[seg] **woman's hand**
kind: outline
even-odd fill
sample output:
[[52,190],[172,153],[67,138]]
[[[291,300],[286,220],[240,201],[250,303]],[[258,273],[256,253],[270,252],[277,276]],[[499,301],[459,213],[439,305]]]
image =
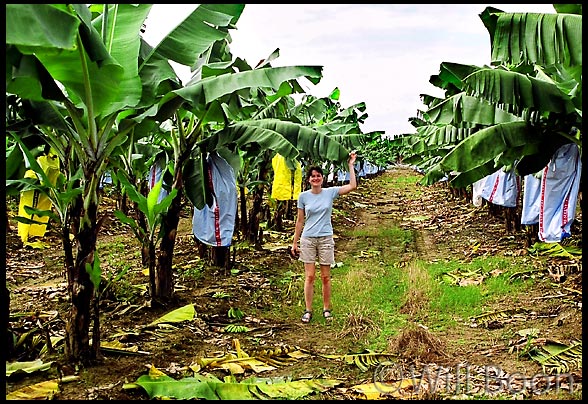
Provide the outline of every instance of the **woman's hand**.
[[290,250],[290,254],[292,258],[299,258],[300,253],[299,248],[297,244],[293,244],[292,248]]
[[357,155],[355,151],[351,151],[353,152],[350,152],[348,162],[349,166],[353,166],[357,157]]

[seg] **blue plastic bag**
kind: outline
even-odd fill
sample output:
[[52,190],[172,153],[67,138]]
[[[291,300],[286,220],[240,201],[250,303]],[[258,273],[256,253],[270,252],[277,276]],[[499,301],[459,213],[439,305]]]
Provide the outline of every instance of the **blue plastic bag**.
[[539,239],[544,242],[559,242],[570,235],[570,229],[575,216],[581,173],[581,164],[579,148],[574,142],[562,146],[555,152],[553,157],[543,171],[542,182],[542,189],[539,216]]
[[236,178],[233,168],[220,156],[215,152],[209,154],[205,166],[208,171],[209,187],[211,188],[213,196],[213,202],[211,206],[206,205],[200,210],[195,208],[192,223],[193,234],[202,242],[210,246],[223,247],[227,247],[231,245],[234,230],[237,207],[237,195]]

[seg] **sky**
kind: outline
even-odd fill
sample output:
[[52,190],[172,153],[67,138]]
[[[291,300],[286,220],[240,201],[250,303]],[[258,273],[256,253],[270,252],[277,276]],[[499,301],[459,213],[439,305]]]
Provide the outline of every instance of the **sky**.
[[[317,86],[304,79],[302,88],[317,98],[327,97],[336,87],[341,91],[339,101],[343,109],[364,101],[368,117],[361,128],[363,132],[382,131],[389,137],[416,132],[408,120],[426,107],[421,102],[421,94],[443,97],[443,91],[429,83],[430,77],[439,73],[439,67],[442,62],[489,66],[491,61],[491,46],[488,32],[479,16],[488,5],[506,12],[526,12],[555,13],[552,4],[482,4],[282,4],[247,4],[231,35],[230,49],[233,56],[245,59],[252,67],[279,48],[279,56],[271,66],[315,65],[323,66],[323,77]],[[154,46],[198,6],[194,4],[154,4],[146,21],[145,41]],[[175,67],[184,83],[190,79],[190,67]]]

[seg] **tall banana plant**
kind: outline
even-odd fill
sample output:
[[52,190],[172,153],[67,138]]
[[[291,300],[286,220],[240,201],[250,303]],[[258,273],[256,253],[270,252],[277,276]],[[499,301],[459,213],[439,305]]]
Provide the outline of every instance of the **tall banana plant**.
[[403,162],[417,167],[421,170],[429,171],[459,142],[483,126],[479,121],[484,114],[477,110],[481,109],[486,111],[484,121],[494,123],[492,114],[501,113],[490,106],[481,104],[470,97],[464,97],[463,88],[463,79],[480,67],[448,62],[441,62],[439,74],[430,76],[429,82],[445,92],[444,98],[421,94],[422,101],[428,107],[427,111],[418,111],[417,116],[409,119],[417,132],[411,136],[404,136],[396,141],[402,149]]
[[[137,117],[139,119],[162,119],[169,105],[182,105],[173,118],[171,137],[173,153],[171,158],[174,175],[170,188],[179,190],[162,223],[163,235],[158,256],[156,282],[167,287],[154,290],[156,297],[161,300],[169,298],[173,292],[172,261],[175,236],[180,214],[181,197],[184,193],[197,209],[211,203],[211,194],[203,173],[203,163],[209,153],[217,152],[234,165],[235,172],[239,172],[241,151],[245,149],[267,150],[294,158],[299,152],[296,144],[285,138],[286,134],[308,133],[303,126],[294,124],[286,126],[277,120],[276,126],[261,126],[260,122],[245,127],[242,120],[236,124],[231,121],[241,113],[242,99],[256,89],[268,89],[278,94],[290,83],[299,78],[306,78],[317,84],[322,76],[322,66],[302,66],[272,67],[268,65],[257,69],[250,69],[240,58],[233,61],[227,43],[218,45],[222,40],[217,42],[210,52],[199,59],[199,69],[185,87],[173,90],[150,110]],[[322,142],[317,142],[311,148],[318,153],[324,153],[326,148]],[[343,154],[343,147],[338,144],[337,159]]]
[[[322,161],[326,160],[343,161],[348,157],[348,149],[333,137],[319,131],[299,118],[293,111],[292,93],[303,91],[296,78],[305,77],[316,83],[320,76],[312,76],[309,69],[299,71],[305,75],[286,75],[283,67],[273,68],[270,62],[279,56],[279,50],[275,50],[270,56],[253,68],[240,59],[230,62],[217,62],[203,67],[201,80],[206,94],[215,96],[215,89],[206,90],[210,84],[233,81],[232,91],[227,86],[214,102],[218,107],[209,109],[206,115],[202,114],[203,119],[214,120],[215,124],[195,146],[195,152],[186,169],[186,194],[196,208],[201,209],[209,200],[209,192],[201,170],[203,158],[208,152],[217,151],[226,158],[240,178],[251,184],[250,194],[254,199],[253,207],[248,216],[242,211],[242,223],[249,216],[249,224],[241,227],[245,236],[259,248],[259,227],[257,210],[261,209],[265,185],[269,183],[272,157],[278,153],[289,159],[310,157]],[[198,101],[191,91],[180,91],[176,92],[194,107]],[[289,72],[295,73],[294,67],[289,67]],[[257,178],[248,178],[254,173]],[[193,108],[194,113],[199,109]]]
[[[317,161],[344,161],[350,151],[338,140],[309,126],[287,120],[283,115],[273,113],[276,117],[259,119],[253,116],[249,119],[235,121],[198,143],[198,147],[202,150],[217,150],[221,149],[241,151],[232,155],[239,155],[239,159],[228,159],[229,162],[233,161],[233,169],[246,178],[255,172],[256,178],[250,178],[249,182],[252,186],[251,192],[256,202],[248,215],[249,221],[247,229],[242,229],[246,238],[255,245],[259,246],[259,224],[257,218],[262,204],[265,185],[270,181],[271,159],[277,153],[291,160],[307,158]],[[204,178],[200,173],[199,169],[200,165],[195,162],[192,166],[190,178],[191,187],[187,190],[188,196],[197,208],[204,205],[206,198],[206,193],[199,192],[200,188],[206,190],[206,184],[197,180]],[[243,168],[247,168],[247,172],[242,172]],[[256,158],[263,155],[262,159]],[[246,213],[242,212],[242,218]]]
[[564,143],[575,142],[581,145],[581,134],[574,129],[582,127],[582,82],[581,78],[582,62],[582,26],[581,5],[556,5],[554,14],[520,13],[506,13],[488,6],[480,16],[490,34],[492,49],[492,63],[497,68],[481,68],[464,78],[464,93],[489,103],[523,118],[509,122],[499,122],[476,132],[454,147],[435,167],[435,174],[428,177],[432,180],[441,174],[456,171],[461,173],[451,181],[457,187],[468,185],[503,166],[515,165],[519,176],[536,172],[546,165],[556,149]]
[[143,47],[140,32],[151,8],[151,4],[121,4],[89,7],[83,4],[43,5],[9,4],[6,8],[6,28],[7,92],[48,107],[60,118],[57,131],[44,131],[47,141],[60,153],[60,157],[73,159],[83,172],[78,184],[83,190],[80,198],[72,202],[80,207],[77,218],[73,218],[76,252],[73,266],[66,269],[71,284],[69,291],[72,303],[66,326],[65,358],[72,362],[87,362],[99,356],[99,334],[95,316],[91,348],[89,343],[90,311],[95,288],[96,271],[96,242],[100,228],[98,187],[100,179],[129,133],[145,129],[139,119],[127,119],[141,111],[147,111],[172,89],[181,87],[168,60],[191,66],[218,40],[228,36],[228,30],[241,14],[245,5],[201,5],[154,48]]

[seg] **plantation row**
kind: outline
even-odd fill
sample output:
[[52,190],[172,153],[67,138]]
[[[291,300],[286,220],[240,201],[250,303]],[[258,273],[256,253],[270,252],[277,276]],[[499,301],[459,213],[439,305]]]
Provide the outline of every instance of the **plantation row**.
[[[152,5],[31,5],[11,4],[6,7],[6,52],[11,74],[7,81],[7,193],[24,195],[19,217],[24,241],[48,220],[53,220],[62,238],[68,292],[72,305],[66,329],[65,359],[84,363],[97,357],[100,344],[99,325],[95,323],[90,347],[90,326],[98,317],[97,291],[101,276],[100,259],[95,250],[102,220],[100,189],[108,175],[120,198],[116,217],[132,229],[142,247],[143,264],[149,268],[149,296],[153,304],[169,302],[174,290],[172,265],[182,202],[186,197],[195,209],[195,232],[205,248],[209,248],[216,264],[225,262],[237,216],[237,202],[241,203],[238,226],[245,239],[257,245],[267,200],[288,203],[303,185],[292,186],[304,166],[321,164],[333,172],[331,180],[344,181],[344,166],[350,151],[357,150],[361,158],[357,170],[367,175],[399,160],[426,171],[425,183],[431,184],[446,178],[454,188],[473,187],[476,182],[503,171],[526,177],[544,171],[562,147],[576,146],[581,154],[581,11],[581,5],[557,5],[554,15],[510,14],[488,7],[480,15],[491,36],[493,69],[442,62],[439,75],[431,76],[431,83],[446,90],[445,99],[423,96],[428,110],[411,119],[416,133],[386,138],[383,132],[362,133],[361,125],[367,117],[365,103],[342,108],[337,87],[328,97],[318,98],[306,93],[298,104],[293,96],[302,92],[301,79],[317,84],[322,76],[322,66],[272,67],[271,62],[279,55],[277,50],[254,67],[230,53],[230,35],[245,8],[245,4],[200,5],[155,47],[143,40],[141,32]],[[192,78],[183,84],[171,67],[171,61],[194,68]],[[217,226],[210,218],[220,210],[225,212],[222,236],[206,229]],[[579,188],[579,165],[570,181],[570,190]],[[267,197],[269,190],[286,189],[286,196]],[[290,187],[274,183],[290,174]],[[525,32],[541,32],[541,40],[525,36]],[[563,238],[570,230],[564,227],[558,237]]]

